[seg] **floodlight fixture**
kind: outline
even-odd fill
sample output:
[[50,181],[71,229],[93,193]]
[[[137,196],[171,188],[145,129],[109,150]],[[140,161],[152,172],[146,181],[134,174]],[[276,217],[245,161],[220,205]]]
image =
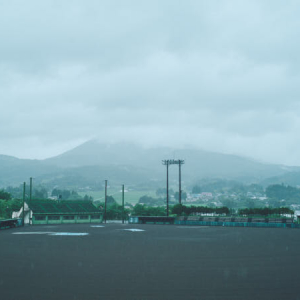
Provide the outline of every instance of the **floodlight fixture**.
[[167,217],[169,214],[169,177],[169,166],[172,165],[178,165],[179,167],[179,204],[181,204],[181,192],[182,194],[181,185],[181,165],[185,163],[185,161],[180,159],[177,160],[173,159],[169,159],[167,160],[162,160],[162,164],[167,166],[167,180],[166,184],[167,204]]

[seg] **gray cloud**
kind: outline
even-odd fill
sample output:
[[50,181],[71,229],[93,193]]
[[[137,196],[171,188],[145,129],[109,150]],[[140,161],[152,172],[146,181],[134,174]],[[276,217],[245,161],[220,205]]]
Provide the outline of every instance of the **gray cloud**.
[[10,154],[22,157],[41,158],[57,154],[91,138],[99,138],[108,142],[135,141],[149,147],[158,145],[182,147],[191,146],[217,151],[240,154],[267,161],[290,164],[300,164],[300,160],[296,154],[300,149],[297,137],[300,128],[299,85],[299,22],[300,4],[296,1],[187,1],[182,2],[166,1],[100,1],[33,1],[0,1],[0,104],[0,153]]

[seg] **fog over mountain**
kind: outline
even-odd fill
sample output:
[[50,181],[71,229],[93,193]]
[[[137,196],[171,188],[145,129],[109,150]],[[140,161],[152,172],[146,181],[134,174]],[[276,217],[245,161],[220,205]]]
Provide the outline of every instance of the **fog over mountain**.
[[[258,183],[275,176],[285,176],[289,173],[295,179],[300,168],[261,163],[254,160],[233,155],[229,155],[193,149],[151,148],[145,148],[129,143],[105,144],[92,140],[58,156],[43,160],[33,160],[19,159],[7,156],[0,156],[0,180],[1,186],[16,184],[26,181],[30,177],[34,177],[36,182],[52,187],[57,186],[77,188],[90,186],[94,189],[101,188],[105,179],[114,184],[123,184],[134,186],[164,186],[166,169],[162,164],[162,159],[184,159],[185,163],[182,167],[182,179],[186,185],[190,185],[203,178],[217,178],[232,179],[248,183]],[[170,166],[171,179],[176,181],[178,177],[178,166]]]
[[281,166],[260,163],[253,160],[233,155],[229,155],[193,149],[153,148],[144,148],[135,144],[125,143],[109,144],[111,145],[102,144],[96,141],[89,141],[74,149],[53,158],[44,160],[47,164],[63,167],[71,167],[92,166],[96,165],[101,166],[109,165],[122,166],[143,167],[157,172],[164,169],[161,163],[163,159],[185,159],[184,171],[189,178],[196,177],[227,176],[231,178],[235,177],[244,178],[264,178],[270,176],[284,173],[288,168]]
[[209,0],[163,1],[79,0],[69,1],[39,0],[15,1],[0,1],[0,153],[22,158],[43,159],[58,155],[95,138],[105,143],[138,143],[143,147],[189,148],[244,156],[270,163],[300,166],[300,119],[299,24],[300,6],[298,1],[242,0]]

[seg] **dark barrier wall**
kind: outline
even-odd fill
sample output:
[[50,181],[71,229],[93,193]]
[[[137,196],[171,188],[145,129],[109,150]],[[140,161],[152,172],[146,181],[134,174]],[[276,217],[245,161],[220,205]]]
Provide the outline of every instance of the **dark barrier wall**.
[[19,227],[23,225],[23,220],[21,219],[7,219],[5,220],[0,220],[0,229],[5,229],[10,228]]
[[129,224],[174,224],[175,220],[175,218],[174,217],[160,216],[135,216],[129,218]]
[[216,222],[196,221],[185,221],[177,220],[176,219],[175,224],[180,225],[188,225],[209,226],[216,226],[237,227],[263,227],[268,228],[266,227],[279,228],[300,228],[300,224],[290,223],[265,223],[235,222]]

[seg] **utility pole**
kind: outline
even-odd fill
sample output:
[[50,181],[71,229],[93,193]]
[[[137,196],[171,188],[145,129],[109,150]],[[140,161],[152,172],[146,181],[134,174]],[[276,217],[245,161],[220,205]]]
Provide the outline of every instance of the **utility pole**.
[[30,196],[29,200],[31,203],[32,197],[32,177],[30,177]]
[[25,226],[25,196],[26,182],[24,182],[23,185],[23,226]]
[[122,224],[124,224],[124,183],[122,186]]
[[107,180],[105,180],[105,207],[104,218],[106,224],[106,216],[107,202]]

